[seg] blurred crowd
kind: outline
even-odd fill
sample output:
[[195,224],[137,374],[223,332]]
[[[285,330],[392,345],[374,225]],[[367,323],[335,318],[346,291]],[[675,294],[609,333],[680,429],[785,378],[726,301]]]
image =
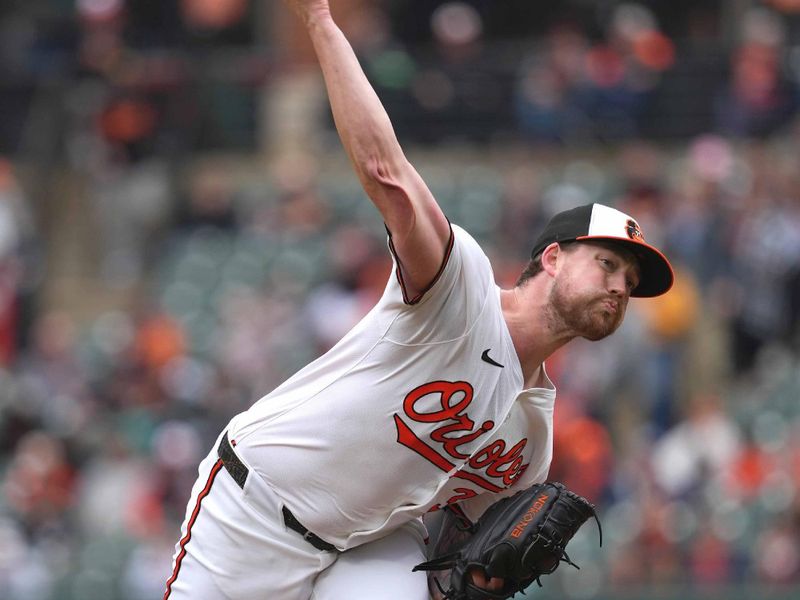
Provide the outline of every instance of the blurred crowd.
[[[481,2],[448,2],[431,9],[427,41],[391,30],[393,4],[368,12],[360,2],[349,24],[353,39],[417,166],[451,221],[469,229],[491,257],[499,285],[512,285],[527,258],[532,237],[555,211],[598,200],[636,215],[648,240],[663,248],[677,269],[675,289],[656,301],[632,301],[622,330],[601,343],[575,341],[547,365],[559,392],[552,476],[597,503],[605,536],[602,550],[588,524],[569,547],[581,573],[561,569],[535,594],[579,599],[635,597],[636,590],[663,590],[662,597],[699,598],[712,589],[731,597],[762,598],[800,590],[800,129],[797,110],[798,60],[794,1],[757,2],[725,44],[709,44],[723,26],[711,27],[703,1],[680,26],[690,45],[675,42],[677,24],[665,21],[645,3],[620,5],[601,22],[550,17],[541,24],[536,43],[498,43]],[[0,131],[18,145],[4,141],[0,172],[0,599],[137,600],[161,597],[198,463],[227,421],[337,341],[374,304],[391,273],[381,219],[358,186],[324,119],[324,102],[307,118],[318,125],[308,151],[261,156],[250,110],[271,62],[262,55],[227,54],[237,68],[207,73],[200,86],[187,54],[135,55],[136,48],[187,47],[201,53],[226,40],[249,43],[240,19],[258,13],[256,2],[184,2],[146,11],[143,2],[82,2],[70,36],[34,36],[3,12],[2,28],[29,45],[0,44],[0,72],[30,76],[31,55],[54,70],[53,57],[78,56],[61,91],[59,143],[45,154],[82,185],[41,187],[35,123],[24,128],[25,111],[0,115]],[[79,283],[55,293],[51,282],[72,244],[90,248]],[[213,110],[199,101],[220,79],[243,95],[225,95]],[[68,192],[84,198],[79,220],[69,213]],[[34,116],[50,115],[43,100]],[[0,107],[12,103],[0,88]],[[138,15],[139,29],[123,26]],[[53,235],[74,228],[77,236]]]

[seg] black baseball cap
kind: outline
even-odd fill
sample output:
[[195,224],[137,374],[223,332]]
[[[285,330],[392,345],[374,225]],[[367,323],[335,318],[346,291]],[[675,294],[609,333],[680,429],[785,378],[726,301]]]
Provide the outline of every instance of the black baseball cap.
[[630,295],[634,297],[654,297],[666,293],[672,286],[674,279],[673,269],[664,254],[646,242],[642,230],[634,218],[618,210],[598,203],[594,203],[573,208],[556,214],[550,221],[535,243],[531,254],[533,258],[553,242],[603,240],[621,244],[635,255],[640,265],[640,282]]

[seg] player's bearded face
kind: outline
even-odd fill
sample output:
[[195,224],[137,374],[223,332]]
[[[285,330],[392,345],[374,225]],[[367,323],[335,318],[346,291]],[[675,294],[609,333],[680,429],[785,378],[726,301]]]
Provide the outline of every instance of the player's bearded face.
[[[581,289],[574,286],[571,277],[560,277],[555,280],[550,293],[550,318],[554,320],[553,325],[558,328],[564,327],[579,336],[594,342],[606,337],[618,329],[623,320],[627,299],[613,298],[606,292]],[[616,310],[612,310],[607,304],[616,304]]]

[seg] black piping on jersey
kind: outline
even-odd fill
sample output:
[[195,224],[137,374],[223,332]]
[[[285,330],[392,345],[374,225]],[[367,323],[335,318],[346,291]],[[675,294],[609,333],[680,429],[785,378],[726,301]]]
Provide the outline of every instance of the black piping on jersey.
[[[472,321],[464,331],[454,337],[435,341],[417,342],[403,342],[389,337],[389,332],[394,322],[394,320],[385,327],[382,335],[381,333],[381,341],[400,346],[412,347],[415,346],[427,346],[451,343],[470,335],[473,329],[479,321],[482,315],[487,308],[492,298],[492,290],[496,290],[497,286],[493,281],[488,287],[480,308]],[[452,250],[455,246],[454,242],[455,240],[454,232],[451,227],[453,234],[453,244],[448,255],[448,261],[445,262],[445,266],[449,263],[449,259],[452,255]],[[509,343],[513,344],[506,325],[505,330],[507,333]],[[521,378],[521,368],[518,371]],[[394,318],[399,318],[399,314]]]
[[409,297],[402,273],[400,257],[397,253],[393,243],[391,231],[385,225],[388,236],[388,242],[389,248],[396,261],[397,265],[395,272],[401,291],[404,303],[408,305],[416,305],[423,297],[435,284],[441,276],[445,269],[450,257],[454,244],[454,233],[451,225],[448,219],[448,224],[450,233],[444,257],[439,269],[429,284],[421,291],[412,298]]

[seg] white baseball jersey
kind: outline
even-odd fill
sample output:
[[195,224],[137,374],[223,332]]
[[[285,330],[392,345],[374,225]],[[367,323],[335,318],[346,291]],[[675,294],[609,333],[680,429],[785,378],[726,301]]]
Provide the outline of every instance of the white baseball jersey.
[[453,226],[447,256],[433,284],[418,300],[405,298],[400,271],[396,269],[377,305],[337,345],[231,421],[227,430],[243,460],[268,484],[307,528],[342,550],[379,538],[406,522],[450,502],[461,501],[469,516],[476,517],[515,482],[525,486],[545,478],[552,458],[552,424],[555,389],[544,374],[545,388],[524,389],[523,374],[501,310],[500,295],[489,261],[474,239],[459,227]]

